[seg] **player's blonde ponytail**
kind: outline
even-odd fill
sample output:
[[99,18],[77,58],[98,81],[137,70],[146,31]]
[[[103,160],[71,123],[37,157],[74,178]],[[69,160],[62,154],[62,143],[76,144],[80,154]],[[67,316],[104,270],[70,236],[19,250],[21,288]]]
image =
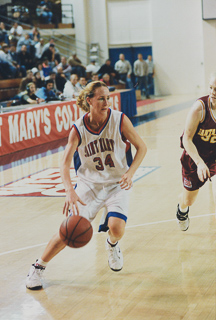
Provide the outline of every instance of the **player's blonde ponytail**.
[[90,106],[87,101],[87,97],[91,98],[94,97],[95,91],[97,88],[102,87],[107,87],[105,83],[101,81],[92,81],[81,91],[77,99],[76,105],[86,112],[89,112],[90,110]]

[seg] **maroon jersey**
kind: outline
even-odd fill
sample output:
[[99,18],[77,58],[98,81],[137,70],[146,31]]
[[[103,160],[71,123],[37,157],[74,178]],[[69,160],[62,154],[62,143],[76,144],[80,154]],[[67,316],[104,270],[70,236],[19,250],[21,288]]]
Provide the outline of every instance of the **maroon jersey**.
[[[196,147],[201,158],[206,162],[211,161],[215,161],[216,159],[216,118],[213,113],[211,107],[210,97],[209,96],[205,96],[198,99],[198,101],[202,104],[203,114],[202,118],[199,124],[195,134],[193,138],[193,142]],[[183,148],[182,140],[182,136],[181,139],[181,145]]]
[[[198,99],[198,100],[202,105],[202,118],[199,124],[195,134],[193,138],[193,142],[197,149],[199,154],[209,168],[211,177],[216,174],[216,119],[211,109],[211,105],[209,95]],[[182,176],[183,184],[186,189],[190,191],[199,189],[207,180],[206,178],[204,182],[200,181],[197,174],[197,166],[185,150],[185,148],[181,157],[182,169]],[[183,134],[181,137],[181,147],[184,148],[182,141]]]

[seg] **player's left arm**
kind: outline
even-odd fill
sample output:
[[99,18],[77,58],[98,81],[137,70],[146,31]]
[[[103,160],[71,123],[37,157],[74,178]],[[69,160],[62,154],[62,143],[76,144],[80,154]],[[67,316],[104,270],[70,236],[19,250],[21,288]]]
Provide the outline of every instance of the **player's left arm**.
[[130,167],[127,172],[123,175],[119,183],[120,183],[121,188],[125,189],[127,190],[131,188],[132,184],[132,178],[134,174],[140,165],[142,161],[146,154],[147,150],[146,144],[144,142],[138,134],[134,128],[131,122],[128,117],[124,114],[122,121],[122,133],[127,140],[135,147],[136,151],[133,161]]

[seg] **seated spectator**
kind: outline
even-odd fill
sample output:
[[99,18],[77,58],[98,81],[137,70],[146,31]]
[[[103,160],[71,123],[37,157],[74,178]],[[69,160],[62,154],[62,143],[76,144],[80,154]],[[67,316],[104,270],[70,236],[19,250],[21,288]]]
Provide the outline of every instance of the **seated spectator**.
[[65,75],[66,79],[69,80],[71,75],[72,70],[71,66],[67,63],[66,57],[62,56],[61,58],[61,62],[54,68],[54,70],[57,74],[57,69],[58,65],[60,67],[62,67],[62,71]]
[[93,81],[99,81],[99,78],[98,73],[92,73],[91,78],[92,79],[88,80],[87,84]]
[[4,22],[0,22],[0,42],[3,42],[9,45],[9,38],[7,32],[5,28],[5,26]]
[[80,90],[84,89],[87,83],[86,78],[84,77],[80,77],[78,84],[77,82],[77,87],[81,88],[80,89]]
[[65,74],[63,73],[63,69],[60,65],[60,63],[57,67],[56,82],[56,86],[58,91],[62,93],[63,93],[64,88],[65,84],[67,81]]
[[35,55],[36,59],[39,59],[37,60],[41,59],[44,45],[44,40],[45,39],[41,38],[40,39],[35,45]]
[[43,66],[41,61],[39,61],[36,65],[37,68],[40,73],[41,77],[42,80],[46,80],[45,79],[43,71]]
[[[9,48],[8,44],[4,43],[3,45],[2,43],[2,50],[0,50],[0,55],[3,60],[8,62],[10,71],[8,72],[13,75],[14,75],[15,78],[21,76],[20,67],[15,60],[14,62],[11,55],[10,56]],[[25,70],[22,69],[23,73],[24,74],[25,74]],[[16,71],[14,69],[15,67]]]
[[9,38],[10,42],[12,40],[18,41],[20,37],[21,37],[23,33],[23,29],[22,26],[21,26],[17,24],[19,23],[15,22],[14,21],[13,26],[10,30],[9,33],[10,34]]
[[108,75],[107,73],[103,75],[102,79],[99,80],[103,82],[109,87],[111,85],[110,82],[110,78],[109,73]]
[[70,78],[70,81],[67,81],[65,84],[63,92],[63,96],[68,99],[76,99],[78,96],[80,92],[80,90],[78,86],[77,85],[78,79],[78,75],[76,74],[72,74]]
[[45,81],[50,80],[50,79],[53,80],[53,91],[58,95],[63,92],[59,92],[57,88],[56,81],[56,73],[53,71],[51,71],[49,75],[50,76],[45,77]]
[[48,43],[45,44],[43,48],[43,52],[47,49],[49,48],[50,44],[54,44],[55,46],[55,52],[59,54],[59,51],[55,44],[54,38],[50,38]]
[[30,39],[34,41],[35,43],[39,42],[40,38],[40,33],[37,27],[33,27],[32,31],[30,32],[29,33]]
[[45,85],[45,81],[43,79],[42,81],[41,75],[39,70],[38,70],[34,73],[35,81],[36,88],[40,88],[44,86]]
[[111,60],[109,59],[108,58],[98,71],[99,77],[104,77],[102,76],[106,73],[109,74],[110,78],[110,81],[111,85],[118,82],[118,73],[111,65]]
[[[17,77],[16,76],[16,68],[15,68],[7,61],[3,59],[2,58],[0,53],[0,73],[3,78],[4,79],[8,79]],[[1,53],[1,49],[0,51]]]
[[36,87],[34,83],[32,82],[31,82],[27,84],[26,89],[21,96],[20,102],[24,105],[29,104],[33,104],[40,103],[44,101],[45,100],[40,98],[35,94],[36,92]]
[[42,54],[41,59],[43,60],[45,56],[48,59],[49,63],[52,68],[55,66],[55,61],[57,61],[57,64],[60,63],[60,55],[55,52],[55,46],[54,44],[50,44],[48,49],[45,50]]
[[86,73],[97,73],[100,68],[100,66],[96,65],[96,61],[95,60],[91,60],[90,64],[86,66]]
[[18,52],[18,64],[21,66],[25,66],[26,70],[28,70],[32,68],[33,66],[33,62],[34,62],[33,58],[29,52],[27,52],[27,48],[26,45],[22,45],[21,50],[22,51]]
[[27,51],[31,56],[33,61],[35,57],[35,46],[34,48],[35,43],[30,37],[29,33],[26,33],[22,36],[21,36],[17,43],[17,47],[16,51],[19,52],[20,52],[23,45],[25,45],[27,49]]
[[85,72],[86,67],[83,65],[82,64],[81,60],[78,58],[75,52],[73,52],[72,56],[68,58],[68,63],[72,68],[72,73],[76,73],[79,77],[86,76],[86,70]]
[[23,78],[20,84],[19,92],[22,92],[26,90],[26,87],[28,83],[32,82],[33,76],[33,72],[31,70],[27,70],[27,72],[25,73],[27,73],[25,78]]
[[53,80],[49,79],[51,80],[47,80],[44,87],[41,88],[36,91],[36,95],[40,98],[45,100],[47,102],[52,101],[59,100],[58,96],[54,93],[53,88],[53,84],[54,86]]
[[45,78],[50,75],[50,73],[52,70],[51,66],[49,65],[49,61],[45,56],[42,64],[43,75]]
[[53,15],[52,10],[52,3],[48,0],[43,0],[45,1],[41,1],[39,6],[37,6],[36,12],[38,16],[43,18],[44,22],[48,24],[51,23]]
[[25,66],[20,66],[18,63],[18,58],[16,50],[16,47],[13,45],[11,45],[10,49],[8,45],[4,43],[2,46],[2,49],[5,54],[5,58],[15,69],[16,67],[16,77],[25,77],[26,75],[26,71]]

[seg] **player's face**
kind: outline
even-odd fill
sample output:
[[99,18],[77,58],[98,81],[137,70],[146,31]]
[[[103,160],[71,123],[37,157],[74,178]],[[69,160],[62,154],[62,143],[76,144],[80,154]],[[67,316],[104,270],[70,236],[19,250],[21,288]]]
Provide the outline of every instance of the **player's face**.
[[216,104],[216,78],[214,77],[213,76],[210,80],[209,85],[209,93],[211,100],[213,104]]
[[95,90],[95,94],[93,98],[89,99],[90,100],[91,112],[96,113],[101,115],[107,112],[110,105],[109,99],[110,99],[109,91],[107,87],[100,87]]

